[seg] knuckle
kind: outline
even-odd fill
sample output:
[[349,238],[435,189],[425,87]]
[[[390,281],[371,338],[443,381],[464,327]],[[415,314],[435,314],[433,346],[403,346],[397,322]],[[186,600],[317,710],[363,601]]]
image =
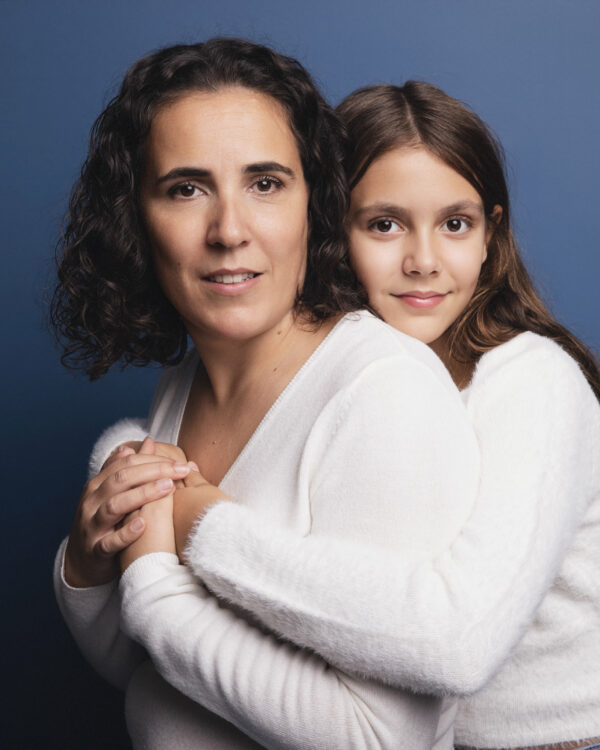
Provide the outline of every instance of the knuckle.
[[96,543],[95,550],[98,556],[102,558],[106,558],[111,556],[109,544],[105,536]]
[[128,472],[126,468],[121,468],[114,473],[114,479],[115,483],[119,484],[123,484],[127,482],[128,476]]
[[96,476],[89,480],[84,487],[82,495],[82,500],[97,490],[101,484],[101,480],[97,474]]
[[111,516],[115,516],[119,515],[119,504],[117,499],[114,495],[107,500],[105,505],[105,509],[107,514]]

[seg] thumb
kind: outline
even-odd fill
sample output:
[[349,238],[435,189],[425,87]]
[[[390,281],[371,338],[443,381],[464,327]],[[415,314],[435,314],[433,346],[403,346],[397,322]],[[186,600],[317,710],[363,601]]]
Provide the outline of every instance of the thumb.
[[153,439],[148,435],[144,440],[139,450],[139,454],[153,455],[155,452],[155,444]]
[[191,487],[197,487],[208,484],[210,483],[207,480],[200,472],[198,467],[196,463],[190,460],[188,463],[192,470],[184,479],[184,486],[188,488]]

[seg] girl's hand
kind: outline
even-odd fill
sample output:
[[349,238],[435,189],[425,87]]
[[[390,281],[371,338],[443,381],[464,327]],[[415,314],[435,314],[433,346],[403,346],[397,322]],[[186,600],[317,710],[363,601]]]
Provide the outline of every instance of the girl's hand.
[[148,438],[142,445],[138,454],[127,448],[108,461],[99,474],[86,485],[77,509],[65,556],[65,579],[68,584],[75,587],[97,586],[108,582],[118,575],[119,569],[117,555],[141,536],[144,532],[146,521],[143,516],[129,518],[124,524],[123,519],[129,514],[147,504],[171,494],[176,480],[185,478],[191,469],[184,463],[175,463],[171,460],[154,455],[153,441]]
[[192,469],[183,482],[185,486],[176,490],[174,494],[173,516],[175,535],[176,549],[180,560],[184,561],[183,552],[187,544],[189,535],[196,521],[198,521],[211,506],[218,502],[232,500],[219,489],[219,488],[209,483],[199,471],[197,465],[193,462],[188,462]]
[[125,521],[133,523],[137,520],[142,520],[145,527],[145,533],[123,550],[120,555],[120,562],[121,572],[125,571],[130,565],[141,556],[155,552],[165,552],[176,553],[173,519],[173,491],[166,496],[153,502],[148,503],[128,517]]

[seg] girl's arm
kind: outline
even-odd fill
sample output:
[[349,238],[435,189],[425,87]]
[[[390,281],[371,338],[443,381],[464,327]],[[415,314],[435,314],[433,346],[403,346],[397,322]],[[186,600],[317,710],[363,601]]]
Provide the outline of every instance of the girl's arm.
[[[416,562],[406,560],[405,552],[410,543],[400,531],[397,547],[359,546],[360,539],[335,538],[330,528],[319,533],[322,507],[314,505],[315,534],[302,538],[275,527],[245,508],[224,502],[210,509],[193,534],[189,547],[189,564],[212,591],[250,612],[269,628],[293,642],[313,649],[339,668],[421,691],[464,694],[477,690],[495,674],[532,621],[536,608],[557,574],[585,512],[600,487],[600,408],[577,365],[558,346],[537,337],[533,342],[526,336],[489,355],[477,378],[477,393],[470,398],[469,413],[478,433],[483,462],[479,501],[462,529]],[[397,479],[388,501],[404,502],[429,520],[432,539],[440,535],[445,522],[433,505],[423,506],[423,489],[393,469],[405,465],[402,451],[411,449],[390,437],[391,454],[379,470]],[[347,464],[351,477],[372,449],[369,441],[357,435],[356,444],[348,448]],[[434,462],[431,470],[439,479],[439,504],[454,502],[442,463]],[[369,508],[372,496],[358,477],[362,507],[340,511],[341,523]],[[340,475],[332,474],[321,489],[336,493]],[[439,460],[455,448],[450,442],[437,445]],[[342,492],[351,493],[353,480],[341,482]],[[408,426],[398,418],[399,434]],[[399,520],[390,520],[390,535]]]
[[[205,589],[175,555],[159,552],[140,557],[129,565],[120,582],[123,630],[145,648],[158,672],[179,691],[226,719],[268,748],[396,748],[400,737],[407,748],[430,748],[434,740],[437,699],[412,695],[341,672],[314,654],[284,642],[223,605]],[[400,357],[369,367],[347,390],[337,395],[322,413],[308,441],[300,465],[298,483],[309,491],[313,521],[312,533],[325,541],[353,546],[355,558],[374,545],[393,555],[396,549],[405,550],[407,559],[444,544],[464,521],[472,504],[475,487],[471,466],[477,463],[476,446],[460,404],[453,400],[428,368]],[[397,493],[400,486],[420,487],[422,505],[415,514],[413,492]],[[372,621],[364,641],[378,640],[380,623]],[[327,594],[338,601],[340,592],[331,589]],[[436,477],[433,467],[439,467],[444,483]],[[349,565],[347,576],[354,576],[354,565]],[[270,562],[276,567],[284,562],[276,558]]]

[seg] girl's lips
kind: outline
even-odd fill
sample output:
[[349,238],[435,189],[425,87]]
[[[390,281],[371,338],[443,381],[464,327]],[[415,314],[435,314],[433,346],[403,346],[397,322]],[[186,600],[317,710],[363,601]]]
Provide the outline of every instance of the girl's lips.
[[446,295],[444,294],[427,294],[427,296],[407,293],[408,294],[393,295],[405,303],[414,308],[421,309],[430,309],[435,307],[442,302]]

